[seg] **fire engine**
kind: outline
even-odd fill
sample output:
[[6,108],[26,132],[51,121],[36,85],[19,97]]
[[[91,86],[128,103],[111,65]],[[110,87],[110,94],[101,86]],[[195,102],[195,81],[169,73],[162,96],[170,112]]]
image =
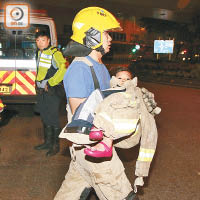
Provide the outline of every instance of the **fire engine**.
[[36,53],[35,34],[36,32],[45,30],[49,32],[51,41],[51,45],[57,46],[57,37],[55,25],[54,20],[47,16],[46,10],[32,10],[30,14],[30,26],[26,29],[16,29],[14,30],[5,28],[3,22],[4,24],[4,16],[2,12],[0,15],[0,97],[4,103],[35,103],[35,86],[36,66],[36,62],[35,57]]

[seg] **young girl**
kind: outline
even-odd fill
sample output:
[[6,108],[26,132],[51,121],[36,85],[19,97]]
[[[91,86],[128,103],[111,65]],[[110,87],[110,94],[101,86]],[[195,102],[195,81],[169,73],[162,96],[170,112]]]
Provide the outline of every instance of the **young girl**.
[[114,76],[118,79],[120,80],[120,85],[118,86],[123,86],[123,85],[127,80],[131,80],[133,78],[133,74],[132,73],[129,69],[130,68],[124,67],[120,67],[119,65],[115,71],[115,72]]

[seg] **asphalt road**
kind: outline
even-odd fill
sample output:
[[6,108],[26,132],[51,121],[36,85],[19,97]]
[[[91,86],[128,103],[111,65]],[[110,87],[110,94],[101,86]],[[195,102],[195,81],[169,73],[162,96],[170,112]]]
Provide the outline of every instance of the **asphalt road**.
[[[149,177],[145,178],[145,184],[143,188],[140,188],[138,193],[140,200],[200,200],[200,161],[199,157],[200,153],[200,90],[196,89],[172,86],[149,83],[140,83],[140,86],[144,86],[155,94],[156,100],[162,109],[161,113],[156,119],[159,134],[156,154],[152,163]],[[42,142],[42,126],[39,116],[34,114],[32,105],[20,105],[16,106],[7,106],[9,110],[17,110],[6,126],[0,127],[0,146],[1,150],[0,157],[0,200],[52,200],[60,186],[68,169],[70,158],[67,140],[61,139],[61,152],[52,158],[45,158],[45,152],[40,152],[33,150],[33,146]],[[118,153],[125,166],[127,175],[131,183],[134,184],[134,178],[135,164],[138,154],[139,145],[135,147],[127,150],[118,150]],[[61,108],[61,123],[63,127],[67,121],[64,103]],[[90,200],[96,200],[95,196],[91,195]]]

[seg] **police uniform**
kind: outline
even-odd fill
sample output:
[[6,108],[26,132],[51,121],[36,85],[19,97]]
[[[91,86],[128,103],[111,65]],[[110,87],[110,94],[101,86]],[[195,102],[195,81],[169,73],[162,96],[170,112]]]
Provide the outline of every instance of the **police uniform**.
[[[37,58],[37,68],[36,83],[37,105],[37,110],[39,111],[44,127],[44,137],[45,143],[34,148],[38,150],[43,149],[51,149],[55,147],[56,149],[54,153],[59,150],[58,134],[60,133],[59,114],[60,97],[58,94],[62,88],[61,82],[62,82],[64,75],[66,71],[66,64],[65,66],[66,61],[61,52],[57,48],[49,46],[45,49],[41,51],[38,51]],[[48,87],[48,91],[44,91],[46,86]],[[50,154],[53,153],[51,150]]]

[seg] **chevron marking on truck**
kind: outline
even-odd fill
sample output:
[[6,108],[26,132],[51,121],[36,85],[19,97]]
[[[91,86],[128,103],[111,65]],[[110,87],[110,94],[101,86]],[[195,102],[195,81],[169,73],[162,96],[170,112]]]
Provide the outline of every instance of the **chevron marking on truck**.
[[12,84],[12,88],[11,95],[35,95],[35,80],[36,72],[32,71],[20,72],[22,71],[0,71],[0,80],[1,84]]

